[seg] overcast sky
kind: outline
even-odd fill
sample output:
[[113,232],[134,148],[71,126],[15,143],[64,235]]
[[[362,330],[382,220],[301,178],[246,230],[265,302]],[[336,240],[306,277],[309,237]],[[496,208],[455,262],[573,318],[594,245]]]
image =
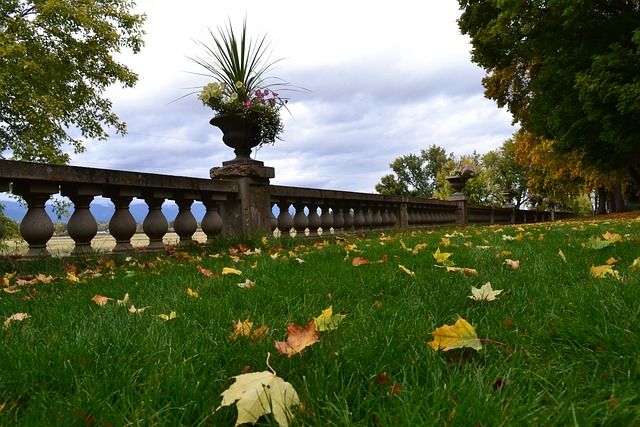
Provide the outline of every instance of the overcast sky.
[[296,85],[310,89],[309,93],[288,93],[291,115],[284,113],[284,140],[260,150],[256,158],[277,169],[272,184],[354,191],[371,193],[382,176],[391,172],[389,164],[396,158],[436,144],[457,155],[487,152],[500,146],[515,130],[509,113],[483,97],[481,82],[484,72],[471,62],[469,39],[460,34],[456,21],[460,14],[456,0],[396,0],[387,7],[372,7],[372,2],[328,0],[318,3],[297,0],[259,1],[184,0],[180,2],[137,0],[137,11],[147,14],[145,46],[139,55],[123,55],[118,58],[140,75],[135,89],[111,88],[106,95],[112,100],[115,113],[127,123],[128,135],[114,135],[107,142],[86,141],[87,153],[72,156],[72,164],[85,166],[206,178],[210,168],[234,157],[232,150],[222,144],[220,131],[208,123],[213,114],[193,95],[171,102],[190,92],[189,88],[204,86],[208,79],[189,73],[202,71],[186,58],[203,52],[194,40],[208,40],[208,29],[223,26],[230,20],[238,29],[246,15],[249,34],[256,36],[266,34],[273,46],[273,59],[282,58],[274,74]]

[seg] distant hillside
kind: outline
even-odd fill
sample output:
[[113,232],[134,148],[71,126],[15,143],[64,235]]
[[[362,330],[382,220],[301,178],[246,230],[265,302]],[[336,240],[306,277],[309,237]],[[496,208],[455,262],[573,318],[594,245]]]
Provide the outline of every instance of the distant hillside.
[[[7,217],[16,221],[20,222],[27,212],[26,206],[14,201],[0,201],[4,206],[4,213]],[[111,218],[115,210],[114,206],[93,202],[90,206],[91,211],[98,223],[107,223]],[[130,211],[137,223],[142,223],[148,212],[148,207],[144,202],[132,203],[130,206]],[[178,211],[178,206],[173,202],[165,202],[162,208],[162,210],[168,221],[173,221],[177,215]],[[197,221],[201,221],[204,215],[206,210],[203,204],[197,202],[192,205],[192,211]],[[67,222],[69,218],[67,216],[60,221],[53,212],[52,206],[49,202],[45,207],[45,209],[54,222]],[[73,207],[68,210],[73,214]]]

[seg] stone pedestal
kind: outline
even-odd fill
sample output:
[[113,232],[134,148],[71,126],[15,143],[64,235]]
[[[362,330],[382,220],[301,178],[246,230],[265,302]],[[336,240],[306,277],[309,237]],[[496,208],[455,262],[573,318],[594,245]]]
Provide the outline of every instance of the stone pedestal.
[[271,229],[271,205],[269,183],[271,178],[275,178],[275,168],[264,166],[263,162],[251,160],[243,162],[232,161],[224,162],[222,167],[215,167],[210,170],[210,175],[213,180],[220,179],[231,180],[237,182],[239,190],[237,198],[229,199],[220,203],[220,213],[223,223],[222,235],[230,236],[250,235],[256,233],[269,233]]

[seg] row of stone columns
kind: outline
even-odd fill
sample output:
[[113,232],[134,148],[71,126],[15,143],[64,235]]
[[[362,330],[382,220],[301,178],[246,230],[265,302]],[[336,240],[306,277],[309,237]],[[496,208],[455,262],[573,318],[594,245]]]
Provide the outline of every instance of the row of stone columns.
[[[62,184],[60,193],[70,199],[74,207],[74,211],[68,222],[68,233],[75,243],[72,255],[86,254],[93,252],[91,243],[97,234],[98,224],[90,210],[90,204],[96,195],[102,195],[111,199],[115,207],[115,211],[109,222],[109,231],[116,241],[113,253],[126,253],[135,250],[130,241],[137,230],[136,222],[129,209],[130,204],[134,197],[142,197],[150,210],[142,223],[143,230],[150,242],[144,251],[165,251],[163,239],[168,231],[169,224],[161,209],[163,202],[170,197],[177,202],[179,211],[174,222],[174,229],[183,245],[193,242],[193,236],[197,228],[197,222],[191,210],[191,206],[196,199],[196,194],[173,194],[170,190],[158,191],[141,191],[122,189],[108,189],[103,192],[98,188],[90,186],[66,186]],[[59,186],[53,183],[18,182],[13,184],[13,193],[21,196],[27,204],[28,210],[20,225],[21,236],[30,246],[24,257],[28,259],[49,255],[47,245],[54,232],[54,224],[45,210],[45,204],[53,194],[58,194]],[[219,213],[219,200],[211,197],[202,200],[206,208],[206,212],[201,223],[202,230],[207,236],[207,244],[211,244],[216,235],[220,234],[223,228],[223,221]]]
[[[397,226],[397,217],[393,208],[376,206],[368,207],[355,204],[352,208],[348,205],[326,205],[319,203],[291,202],[287,200],[279,200],[272,203],[280,210],[277,217],[273,216],[271,223],[272,231],[278,230],[285,235],[295,230],[296,235],[304,235],[308,232],[309,236],[319,236],[319,229],[324,234],[330,233],[330,230],[347,230],[360,231]],[[290,206],[294,207],[294,215],[289,212]]]

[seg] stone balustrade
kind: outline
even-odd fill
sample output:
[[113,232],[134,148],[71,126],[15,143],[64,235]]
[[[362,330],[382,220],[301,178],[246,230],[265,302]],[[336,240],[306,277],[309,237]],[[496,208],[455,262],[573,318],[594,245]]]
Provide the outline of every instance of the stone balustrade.
[[113,253],[128,253],[133,250],[131,240],[136,230],[136,223],[129,209],[133,198],[143,199],[149,209],[141,227],[150,241],[145,251],[165,251],[163,239],[168,230],[168,222],[160,207],[167,200],[174,200],[179,209],[173,225],[182,245],[190,243],[197,228],[197,222],[191,210],[194,201],[201,201],[207,209],[200,226],[210,244],[219,234],[238,237],[258,233],[268,234],[278,231],[281,236],[295,235],[315,237],[331,233],[473,224],[507,224],[546,221],[563,218],[572,215],[568,213],[516,210],[512,207],[469,206],[466,197],[458,195],[450,200],[423,199],[407,197],[272,185],[268,181],[275,176],[275,171],[259,162],[250,161],[245,164],[228,162],[211,170],[211,179],[205,179],[80,167],[0,160],[0,192],[10,191],[24,199],[29,209],[20,224],[20,233],[29,246],[25,259],[48,255],[47,244],[54,233],[54,224],[43,207],[52,195],[60,194],[69,198],[75,209],[67,224],[68,234],[76,244],[72,254],[80,255],[92,252],[92,242],[99,227],[89,208],[91,202],[96,196],[109,197],[116,209],[109,223],[109,231],[116,241]]

